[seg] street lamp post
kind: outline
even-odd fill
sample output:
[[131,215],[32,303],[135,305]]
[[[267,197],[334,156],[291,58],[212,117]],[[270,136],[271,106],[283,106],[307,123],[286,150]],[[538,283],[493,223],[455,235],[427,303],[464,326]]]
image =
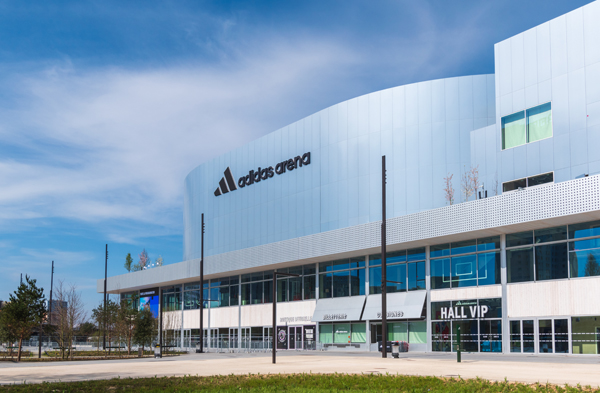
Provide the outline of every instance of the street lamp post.
[[201,354],[203,351],[203,306],[204,302],[203,293],[203,280],[204,282],[203,275],[204,277],[203,268],[204,244],[204,236],[205,230],[204,217],[204,213],[202,213],[201,218],[201,224],[202,228],[201,235],[201,248],[200,271],[200,315],[199,334],[200,348],[199,350]]
[[385,154],[382,158],[382,214],[381,237],[381,251],[382,273],[381,287],[382,297],[382,358],[387,358],[387,275],[386,252],[386,165]]
[[276,346],[277,342],[276,337],[277,339],[276,324],[276,320],[277,288],[277,276],[288,277],[299,277],[299,275],[297,274],[278,272],[274,272],[273,275],[273,312],[272,343],[272,363],[275,364],[276,362]]

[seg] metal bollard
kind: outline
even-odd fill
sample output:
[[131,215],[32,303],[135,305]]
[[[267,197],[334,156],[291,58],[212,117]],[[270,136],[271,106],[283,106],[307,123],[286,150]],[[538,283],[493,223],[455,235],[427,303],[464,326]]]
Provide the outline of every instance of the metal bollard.
[[462,327],[458,326],[457,331],[457,349],[456,347],[457,353],[457,362],[461,363],[461,328]]

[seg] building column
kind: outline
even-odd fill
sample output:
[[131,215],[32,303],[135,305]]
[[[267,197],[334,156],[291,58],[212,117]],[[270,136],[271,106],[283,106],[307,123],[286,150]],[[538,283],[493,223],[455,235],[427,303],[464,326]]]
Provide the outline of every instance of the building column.
[[431,306],[431,284],[430,277],[431,273],[430,262],[430,246],[426,246],[426,275],[425,279],[426,283],[426,325],[427,347],[426,352],[432,352],[432,339]]
[[241,328],[242,304],[241,306],[241,275],[238,275],[238,350],[242,351],[241,350],[241,343],[242,339]]
[[184,298],[185,295],[184,290],[184,286],[182,283],[181,288],[181,300],[180,298],[181,313],[180,335],[181,350],[183,350],[184,346],[184,305],[185,307]]
[[507,295],[507,270],[506,247],[506,235],[502,234],[500,237],[500,247],[501,269],[502,300],[501,302],[502,306],[502,351],[506,354],[510,353],[510,330],[508,318]]
[[[365,294],[368,300],[368,298],[370,289],[369,286],[370,277],[369,272],[369,258],[368,254],[365,258]],[[370,320],[365,320],[366,326],[366,350],[369,351],[371,350],[370,335]]]

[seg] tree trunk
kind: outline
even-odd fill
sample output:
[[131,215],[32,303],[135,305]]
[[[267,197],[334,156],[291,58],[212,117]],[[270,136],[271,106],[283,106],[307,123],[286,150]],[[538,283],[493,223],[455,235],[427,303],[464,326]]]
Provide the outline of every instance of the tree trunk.
[[17,358],[17,362],[20,362],[21,359],[22,347],[23,336],[22,335],[19,339],[18,353]]

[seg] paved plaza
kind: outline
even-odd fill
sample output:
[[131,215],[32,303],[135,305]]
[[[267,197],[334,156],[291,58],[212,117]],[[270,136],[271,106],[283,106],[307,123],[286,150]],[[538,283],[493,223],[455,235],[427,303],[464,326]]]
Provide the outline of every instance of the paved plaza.
[[65,362],[57,363],[22,363],[0,362],[0,384],[29,383],[39,383],[45,381],[77,381],[97,379],[195,375],[206,376],[214,375],[258,373],[262,374],[317,373],[380,373],[471,378],[478,377],[494,381],[508,381],[531,383],[539,382],[543,383],[600,386],[600,357],[572,356],[525,356],[464,354],[462,363],[457,363],[455,354],[402,354],[400,359],[383,358],[374,353],[294,352],[278,352],[277,364],[272,364],[270,353],[230,354],[218,353],[194,354],[158,359],[149,359]]

